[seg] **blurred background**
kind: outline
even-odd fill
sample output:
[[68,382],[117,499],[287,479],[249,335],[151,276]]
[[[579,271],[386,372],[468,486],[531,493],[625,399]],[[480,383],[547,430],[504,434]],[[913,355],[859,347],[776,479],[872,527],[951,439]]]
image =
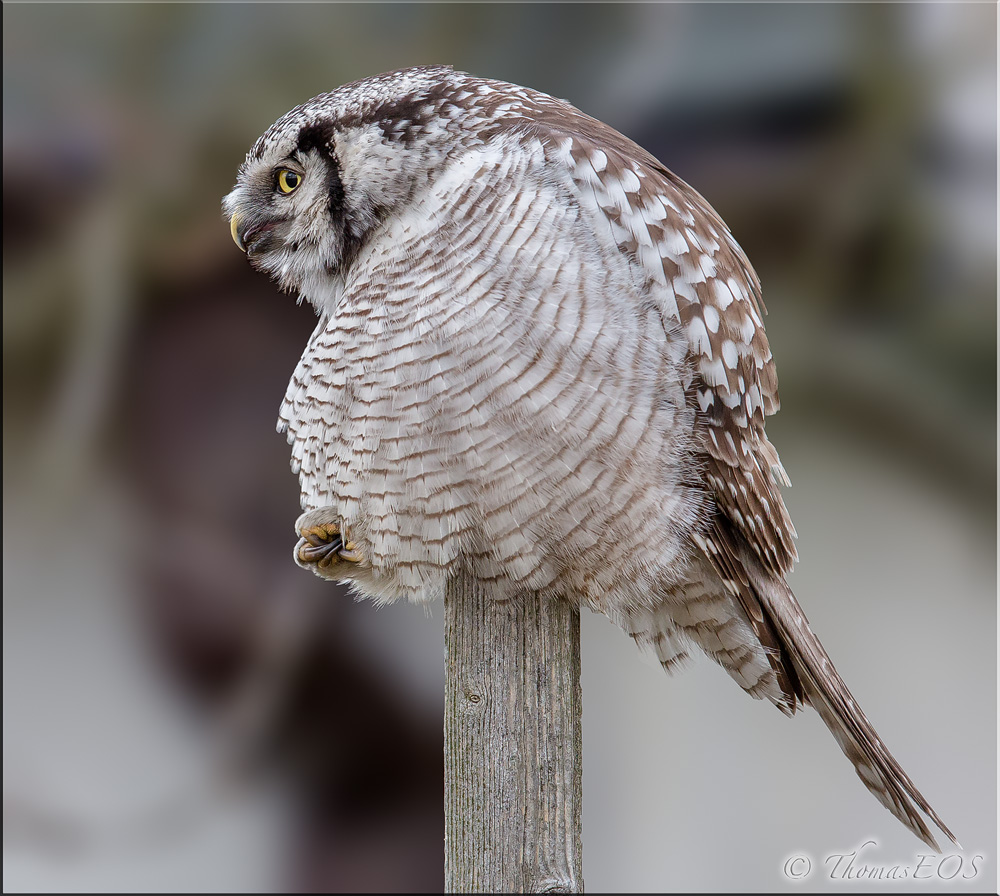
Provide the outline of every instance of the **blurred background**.
[[[349,80],[408,65],[439,62],[561,95],[641,143],[708,198],[745,248],[762,279],[784,408],[767,426],[795,486],[785,496],[801,537],[793,587],[839,668],[889,746],[967,849],[943,868],[932,889],[996,891],[996,6],[992,4],[656,5],[35,5],[3,4],[3,506],[4,890],[197,890],[416,891],[442,888],[442,613],[403,605],[377,611],[292,565],[298,490],[283,438],[273,432],[279,401],[315,319],[246,265],[220,215],[220,202],[253,140],[291,106]],[[585,879],[591,891],[838,889],[825,858],[864,847],[861,862],[914,867],[925,849],[868,795],[813,712],[791,720],[747,697],[707,659],[673,680],[608,622],[584,613]],[[781,867],[799,854],[813,861],[811,877],[793,885]]]

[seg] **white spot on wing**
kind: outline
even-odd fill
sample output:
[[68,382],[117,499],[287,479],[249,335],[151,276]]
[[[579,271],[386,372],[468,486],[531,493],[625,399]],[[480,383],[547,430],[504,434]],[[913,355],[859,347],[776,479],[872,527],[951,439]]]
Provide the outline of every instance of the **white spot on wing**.
[[714,285],[716,296],[716,301],[720,310],[725,310],[732,303],[734,296],[728,285],[720,279],[715,279]]
[[640,189],[641,185],[639,178],[632,169],[626,169],[622,175],[621,181],[623,189],[628,193],[632,193],[636,192]]
[[720,316],[716,308],[710,305],[703,306],[703,315],[705,324],[710,331],[714,333],[718,332],[720,320]]
[[651,197],[648,201],[645,207],[645,215],[648,221],[655,224],[658,223],[666,218],[666,210],[663,204],[658,197]]
[[687,333],[689,342],[692,350],[697,353],[711,358],[712,352],[712,346],[704,322],[697,317],[693,317],[687,327]]
[[689,252],[690,248],[682,232],[672,228],[665,231],[664,239],[660,244],[662,256],[675,259]]
[[700,366],[702,377],[708,386],[717,387],[726,385],[727,379],[725,367],[721,359],[716,359],[703,360]]
[[723,341],[721,349],[722,358],[728,368],[735,369],[738,359],[738,355],[735,344],[729,339]]

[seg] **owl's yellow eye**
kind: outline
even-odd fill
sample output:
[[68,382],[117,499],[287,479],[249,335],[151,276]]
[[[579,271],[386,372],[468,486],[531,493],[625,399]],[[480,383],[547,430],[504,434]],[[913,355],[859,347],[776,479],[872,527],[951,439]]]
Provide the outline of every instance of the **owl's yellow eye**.
[[302,180],[302,176],[293,170],[287,169],[280,169],[277,182],[279,190],[283,193],[287,194],[291,193],[300,186]]

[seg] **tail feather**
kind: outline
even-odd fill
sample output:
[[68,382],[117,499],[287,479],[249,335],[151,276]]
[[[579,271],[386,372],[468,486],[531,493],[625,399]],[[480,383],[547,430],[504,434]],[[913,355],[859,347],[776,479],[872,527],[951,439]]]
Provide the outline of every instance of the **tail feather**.
[[928,803],[886,747],[843,681],[821,643],[813,632],[793,593],[786,584],[754,569],[755,588],[766,611],[792,661],[808,701],[818,712],[869,791],[912,832],[935,851],[940,850],[921,812],[928,818],[957,846],[956,838]]

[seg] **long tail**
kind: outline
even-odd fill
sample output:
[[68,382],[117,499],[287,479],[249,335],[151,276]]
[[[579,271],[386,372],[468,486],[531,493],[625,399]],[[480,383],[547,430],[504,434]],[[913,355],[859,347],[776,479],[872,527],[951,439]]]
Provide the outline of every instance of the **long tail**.
[[959,842],[921,794],[886,747],[843,681],[821,643],[812,630],[794,595],[786,584],[758,570],[753,570],[754,586],[762,604],[786,649],[800,680],[808,702],[816,709],[869,791],[914,834],[936,851],[938,846],[921,813],[925,814],[956,846]]

